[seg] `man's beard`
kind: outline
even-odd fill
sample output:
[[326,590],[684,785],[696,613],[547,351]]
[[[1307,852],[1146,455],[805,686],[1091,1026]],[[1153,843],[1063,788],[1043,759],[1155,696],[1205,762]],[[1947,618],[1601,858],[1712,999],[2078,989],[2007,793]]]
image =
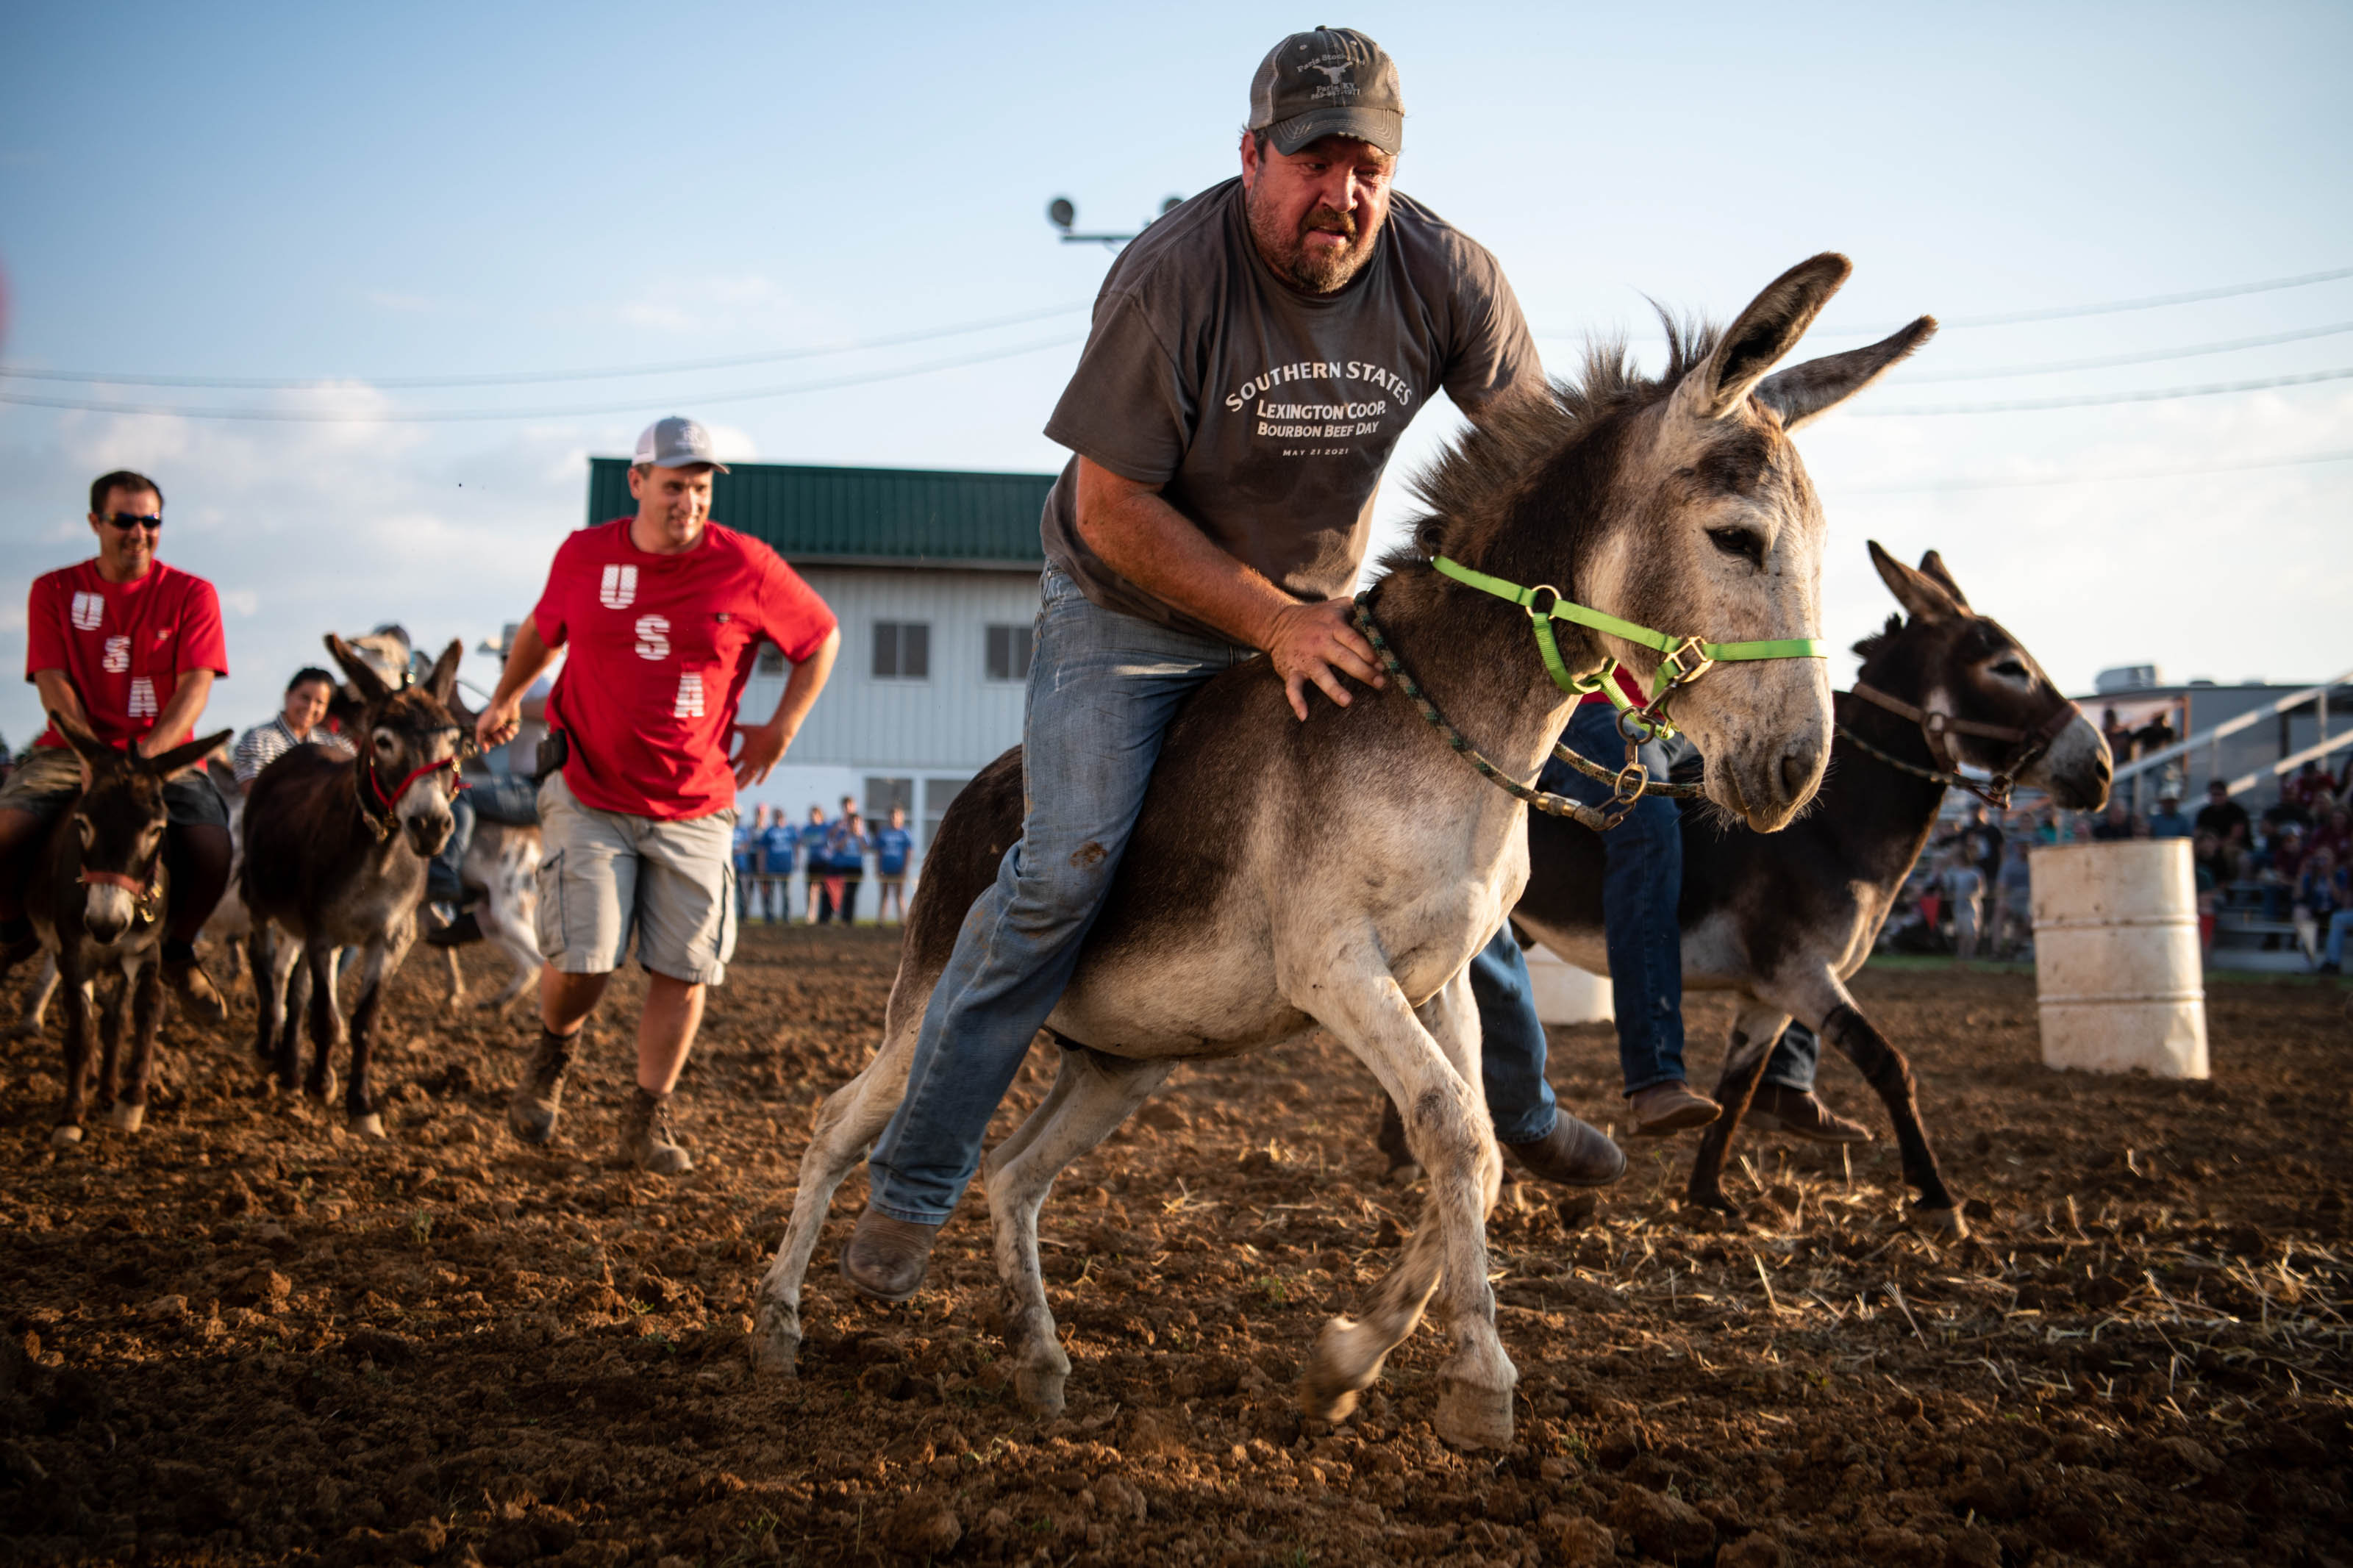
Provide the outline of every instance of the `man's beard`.
[[[1247,208],[1252,237],[1262,257],[1287,281],[1310,293],[1334,293],[1346,285],[1369,258],[1377,232],[1377,223],[1366,227],[1356,216],[1320,204],[1293,228],[1286,230],[1254,191],[1248,199]],[[1306,235],[1317,232],[1346,236],[1350,243],[1343,247],[1307,246]]]

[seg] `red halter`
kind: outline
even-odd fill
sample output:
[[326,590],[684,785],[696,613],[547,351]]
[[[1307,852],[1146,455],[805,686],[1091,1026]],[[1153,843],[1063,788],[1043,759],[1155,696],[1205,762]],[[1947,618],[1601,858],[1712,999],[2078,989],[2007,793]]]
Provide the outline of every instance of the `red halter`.
[[[446,769],[455,772],[459,766],[459,759],[454,755],[423,764],[410,772],[388,795],[385,791],[372,766],[367,771],[367,778],[372,791],[383,813],[388,817],[392,815],[398,802],[411,786],[420,779]],[[467,787],[461,779],[455,781],[456,788],[461,790]]]

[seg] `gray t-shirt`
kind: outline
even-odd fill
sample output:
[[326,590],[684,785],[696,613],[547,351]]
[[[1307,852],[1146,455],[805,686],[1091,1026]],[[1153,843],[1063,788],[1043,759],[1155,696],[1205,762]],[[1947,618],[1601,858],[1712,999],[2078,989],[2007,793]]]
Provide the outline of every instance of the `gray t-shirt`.
[[[1238,178],[1204,192],[1150,226],[1116,260],[1097,300],[1089,343],[1044,433],[1058,443],[1130,480],[1162,486],[1161,496],[1227,552],[1303,599],[1345,594],[1369,546],[1373,502],[1386,464],[1405,426],[1439,386],[1464,407],[1544,384],[1540,362],[1515,299],[1493,255],[1408,196],[1395,195],[1374,256],[1343,290],[1310,296],[1280,281],[1250,237],[1242,185]],[[1096,556],[1077,531],[1075,459],[1050,492],[1041,522],[1045,552],[1100,606],[1221,637],[1128,581]]]

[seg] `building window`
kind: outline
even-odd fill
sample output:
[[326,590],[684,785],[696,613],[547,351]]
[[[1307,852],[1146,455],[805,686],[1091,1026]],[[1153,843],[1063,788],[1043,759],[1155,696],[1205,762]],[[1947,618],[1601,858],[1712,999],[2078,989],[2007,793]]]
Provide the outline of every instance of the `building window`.
[[986,627],[986,678],[992,681],[1026,681],[1031,660],[1033,633],[1029,625],[991,625]]
[[873,678],[918,680],[929,679],[928,652],[930,626],[927,623],[881,621],[874,623],[872,670]]
[[756,673],[764,677],[781,676],[786,674],[786,661],[781,648],[773,643],[763,642],[758,648]]
[[887,825],[890,814],[894,808],[907,811],[910,816],[913,816],[913,780],[906,778],[867,776],[864,781],[865,814],[871,825]]
[[934,778],[924,780],[923,814],[922,823],[922,840],[926,855],[935,838],[940,823],[950,805],[971,780],[963,778]]

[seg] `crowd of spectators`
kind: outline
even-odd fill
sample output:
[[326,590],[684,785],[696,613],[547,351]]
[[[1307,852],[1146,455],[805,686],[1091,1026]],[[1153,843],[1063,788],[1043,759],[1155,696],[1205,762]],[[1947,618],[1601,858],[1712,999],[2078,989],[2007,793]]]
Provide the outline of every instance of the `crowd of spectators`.
[[879,890],[878,921],[904,922],[906,879],[914,842],[903,807],[892,806],[885,825],[869,825],[851,797],[843,796],[839,814],[829,819],[820,805],[811,804],[806,822],[796,827],[782,808],[761,805],[735,827],[733,849],[738,919],[764,923],[791,923],[791,880],[797,869],[804,878],[806,924],[854,923],[870,857]]
[[2295,942],[2311,965],[2323,973],[2341,973],[2353,926],[2353,759],[2339,775],[2310,762],[2284,784],[2278,802],[2253,815],[2215,780],[2193,816],[2174,792],[2165,793],[2145,812],[2116,801],[2099,813],[2067,812],[2049,805],[2010,812],[1999,821],[1979,803],[1932,838],[1882,931],[1881,946],[1891,951],[2015,959],[2031,952],[2031,849],[2038,846],[2137,840],[2189,839],[2203,937],[2211,946],[2218,914],[2234,890],[2267,921],[2294,924]]

